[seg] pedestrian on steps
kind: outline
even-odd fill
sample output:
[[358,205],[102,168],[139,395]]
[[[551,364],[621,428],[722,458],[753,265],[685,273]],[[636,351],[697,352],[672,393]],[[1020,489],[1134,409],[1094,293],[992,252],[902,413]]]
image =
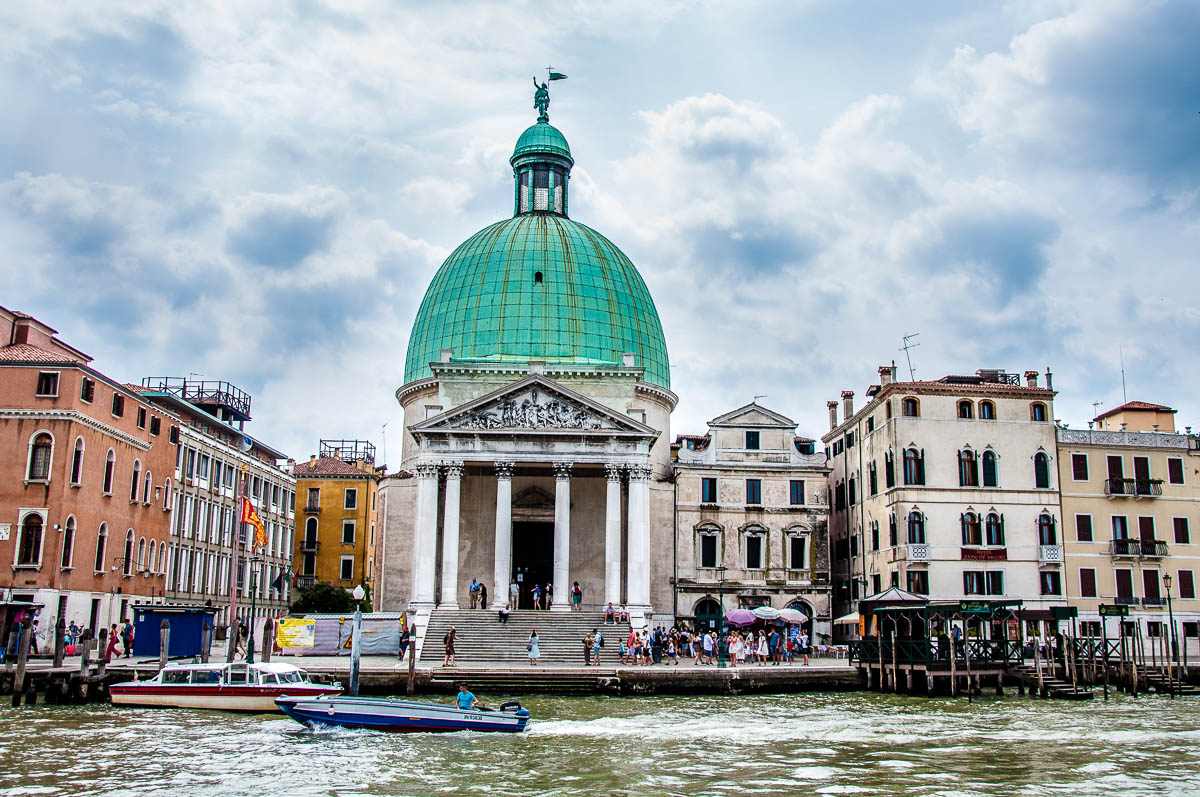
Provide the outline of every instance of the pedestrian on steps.
[[536,630],[532,630],[530,635],[527,647],[528,654],[531,666],[536,666],[540,657],[540,653],[538,641],[538,636]]
[[479,608],[486,610],[487,608],[487,586],[482,582],[479,583]]
[[444,646],[444,666],[456,666],[455,654],[456,628],[453,625],[445,635],[443,640]]
[[476,578],[473,577],[469,586],[469,608],[473,610],[476,609],[479,601],[479,588],[480,586]]
[[592,633],[586,633],[583,639],[583,646],[584,666],[591,666],[591,653],[594,640],[594,637]]

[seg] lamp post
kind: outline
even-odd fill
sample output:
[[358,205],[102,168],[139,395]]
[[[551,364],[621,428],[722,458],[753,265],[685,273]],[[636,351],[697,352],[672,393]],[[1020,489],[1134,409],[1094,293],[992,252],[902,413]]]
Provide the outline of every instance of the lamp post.
[[359,680],[361,647],[360,643],[362,618],[361,603],[365,596],[364,588],[359,583],[351,593],[356,602],[356,606],[353,618],[353,626],[351,650],[351,661],[349,694],[357,697],[359,689]]
[[254,630],[257,592],[258,588],[258,565],[262,559],[256,554],[250,559],[251,571],[251,609],[249,621],[246,662],[248,664],[254,664],[254,649],[255,645],[254,636]]
[[719,566],[716,570],[718,578],[719,598],[718,605],[717,638],[718,668],[725,668],[727,665],[727,645],[723,631],[724,623],[723,586],[726,571],[727,567]]
[[1172,600],[1171,595],[1172,575],[1168,573],[1163,575],[1163,581],[1166,592],[1168,610],[1171,653],[1169,667],[1170,678],[1168,679],[1174,694],[1174,681],[1176,666],[1178,663],[1178,648],[1173,617]]

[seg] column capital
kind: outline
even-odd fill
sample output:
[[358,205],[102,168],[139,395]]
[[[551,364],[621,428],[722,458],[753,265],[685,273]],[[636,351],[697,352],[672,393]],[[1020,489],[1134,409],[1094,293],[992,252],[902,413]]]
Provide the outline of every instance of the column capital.
[[447,479],[461,479],[463,473],[464,465],[462,462],[445,462],[444,466],[446,470]]
[[623,466],[619,464],[609,463],[604,465],[607,482],[620,482],[622,478]]
[[563,481],[569,480],[571,475],[572,465],[574,463],[568,462],[552,462],[556,480]]
[[423,479],[428,478],[436,478],[438,474],[438,464],[429,462],[419,462],[413,466],[413,470],[416,476]]
[[513,462],[495,462],[493,465],[497,478],[504,480],[511,480],[515,465]]
[[645,482],[649,481],[651,474],[651,468],[649,464],[639,463],[626,466],[630,482]]

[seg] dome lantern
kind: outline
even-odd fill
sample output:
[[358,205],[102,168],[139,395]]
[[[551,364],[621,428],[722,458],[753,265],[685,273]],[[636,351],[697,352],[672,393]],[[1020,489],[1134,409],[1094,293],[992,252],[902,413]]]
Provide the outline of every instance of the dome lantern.
[[555,213],[567,217],[567,185],[570,171],[574,163],[567,141],[561,132],[548,122],[549,93],[545,83],[538,86],[535,78],[535,106],[540,112],[536,123],[525,130],[519,138],[510,161],[514,171],[514,216],[530,213]]

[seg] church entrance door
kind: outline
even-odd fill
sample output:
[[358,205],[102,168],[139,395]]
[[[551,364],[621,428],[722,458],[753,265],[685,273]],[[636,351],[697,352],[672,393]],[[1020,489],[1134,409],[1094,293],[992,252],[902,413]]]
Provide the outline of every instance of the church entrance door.
[[[533,609],[532,588],[536,584],[543,588],[551,581],[553,569],[554,527],[553,522],[518,521],[513,523],[513,565],[515,577],[520,587],[519,609]],[[553,585],[555,589],[562,589],[561,585]]]

